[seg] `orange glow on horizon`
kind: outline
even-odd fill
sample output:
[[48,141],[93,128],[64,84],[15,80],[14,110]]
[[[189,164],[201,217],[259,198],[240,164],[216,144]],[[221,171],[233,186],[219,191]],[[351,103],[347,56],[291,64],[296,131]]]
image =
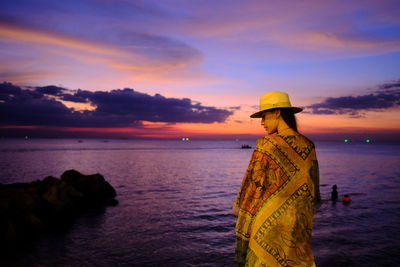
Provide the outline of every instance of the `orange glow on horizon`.
[[[260,119],[248,119],[249,111],[237,111],[223,123],[174,123],[160,122],[142,121],[137,125],[130,127],[97,128],[93,127],[71,127],[49,126],[36,126],[32,125],[22,126],[14,125],[0,126],[1,129],[18,129],[45,130],[61,132],[93,133],[95,137],[103,134],[129,137],[134,138],[180,138],[184,137],[197,138],[239,138],[242,136],[264,136],[268,134],[260,124]],[[323,135],[347,133],[358,134],[395,134],[400,132],[400,126],[396,119],[399,113],[399,109],[395,109],[385,112],[370,112],[366,113],[365,118],[350,118],[346,115],[323,115],[299,114],[297,117],[299,132],[306,135],[311,134]]]

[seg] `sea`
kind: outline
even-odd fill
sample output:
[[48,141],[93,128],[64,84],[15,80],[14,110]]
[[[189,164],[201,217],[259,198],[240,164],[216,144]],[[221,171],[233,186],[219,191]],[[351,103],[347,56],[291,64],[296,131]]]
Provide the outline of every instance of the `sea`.
[[[50,234],[37,239],[27,251],[15,258],[3,260],[0,266],[234,266],[235,232],[235,218],[231,213],[231,207],[248,165],[253,149],[241,149],[241,145],[246,144],[255,147],[255,140],[181,140],[47,139],[0,139],[0,183],[30,182],[50,176],[59,177],[66,170],[74,169],[84,174],[100,173],[116,189],[119,205],[85,213],[76,218],[66,232]],[[400,143],[360,142],[315,142],[320,171],[320,188],[323,201],[316,209],[312,239],[312,249],[318,267],[372,266],[400,266]],[[338,185],[339,202],[330,201],[332,185]],[[352,198],[351,203],[346,205],[340,200],[346,193]]]

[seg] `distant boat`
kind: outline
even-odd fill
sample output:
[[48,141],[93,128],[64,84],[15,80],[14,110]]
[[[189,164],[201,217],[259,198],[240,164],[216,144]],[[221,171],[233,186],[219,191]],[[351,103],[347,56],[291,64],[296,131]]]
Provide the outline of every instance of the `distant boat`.
[[82,143],[83,141],[82,140],[78,140],[78,143]]
[[241,148],[244,149],[251,149],[252,147],[251,146],[246,144],[247,145],[241,145]]

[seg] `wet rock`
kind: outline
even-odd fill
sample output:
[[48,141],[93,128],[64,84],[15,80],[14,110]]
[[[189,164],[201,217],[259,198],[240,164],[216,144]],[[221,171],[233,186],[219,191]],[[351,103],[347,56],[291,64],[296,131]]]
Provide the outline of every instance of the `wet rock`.
[[65,226],[71,222],[74,217],[88,208],[110,205],[115,205],[119,202],[115,199],[116,193],[113,187],[100,174],[88,175],[84,175],[74,170],[65,171],[61,179],[49,176],[43,179],[28,183],[0,184],[0,253],[7,253],[23,246],[26,242],[34,239],[41,234]]
[[99,174],[89,175],[84,175],[75,170],[68,170],[62,174],[61,179],[63,181],[67,184],[73,187],[83,194],[83,203],[92,206],[103,205],[107,205],[116,197],[116,192],[114,188],[105,180],[103,176]]

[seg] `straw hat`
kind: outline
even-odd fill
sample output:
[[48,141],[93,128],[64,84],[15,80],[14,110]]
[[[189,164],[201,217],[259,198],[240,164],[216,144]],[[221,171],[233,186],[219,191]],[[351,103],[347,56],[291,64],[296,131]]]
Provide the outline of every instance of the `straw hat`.
[[299,107],[295,107],[291,105],[288,94],[283,92],[273,91],[272,91],[265,94],[260,97],[260,111],[259,111],[255,113],[250,116],[252,118],[261,118],[264,111],[276,108],[288,108],[292,109],[295,113],[301,112],[303,109]]

